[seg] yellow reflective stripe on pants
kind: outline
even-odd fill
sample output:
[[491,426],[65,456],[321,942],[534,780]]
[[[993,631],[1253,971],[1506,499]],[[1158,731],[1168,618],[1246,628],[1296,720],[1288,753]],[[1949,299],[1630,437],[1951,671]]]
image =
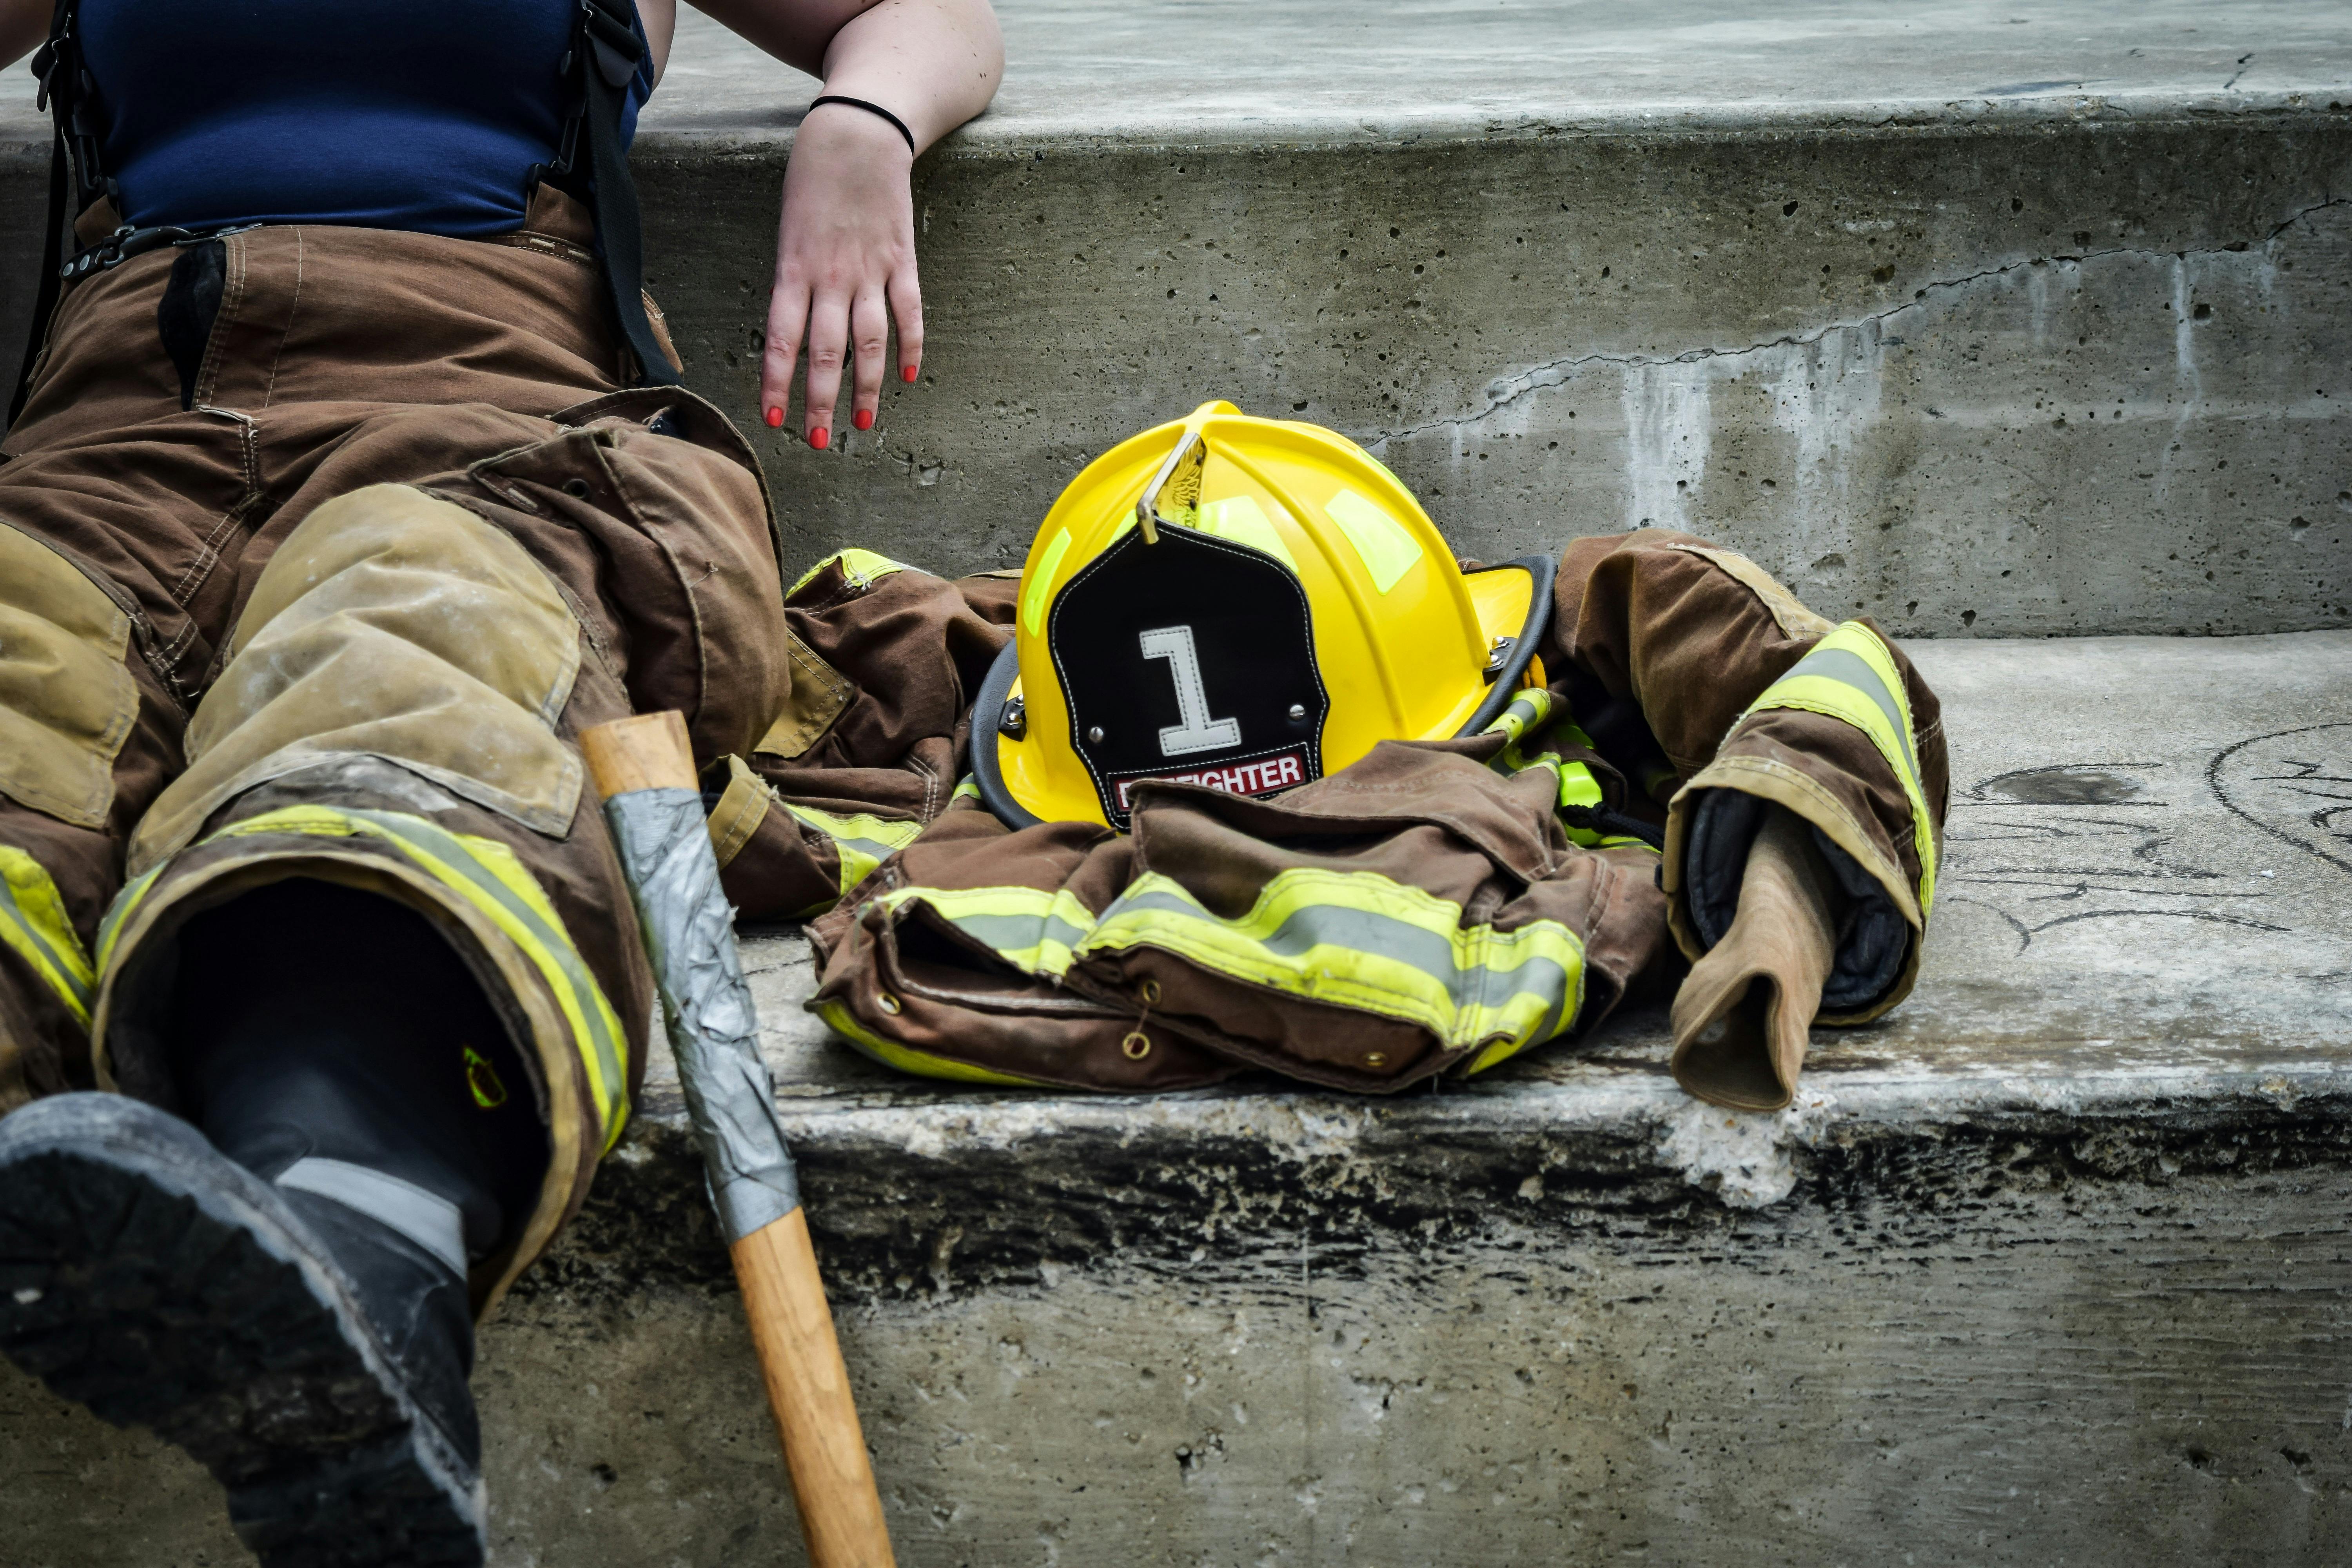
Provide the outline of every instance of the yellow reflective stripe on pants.
[[[583,1067],[607,1152],[616,1142],[628,1116],[626,1039],[620,1022],[546,895],[510,848],[494,839],[452,833],[419,817],[388,812],[306,805],[282,808],[223,827],[200,842],[284,833],[345,837],[363,837],[385,841],[484,915],[521,951],[541,974],[566,1020]],[[164,868],[160,868],[126,888],[107,917],[102,931],[100,965],[110,963],[116,936]]]
[[[885,859],[920,835],[921,824],[861,814],[843,816],[779,800],[778,804],[797,821],[825,836],[835,846],[838,861],[838,884],[835,899],[846,894]],[[821,913],[829,903],[804,913]]]
[[96,970],[69,919],[53,879],[27,852],[12,847],[0,846],[0,941],[17,954],[86,1028],[89,1022]]
[[1051,891],[1010,886],[960,889],[909,888],[888,892],[881,900],[885,908],[894,911],[909,903],[919,902],[959,931],[1024,973],[1057,979],[1068,971],[1077,946],[1095,927],[1095,916],[1067,889]]
[[1139,946],[1160,948],[1212,972],[1321,1003],[1348,1006],[1416,1023],[1451,1048],[1473,1045],[1499,1034],[1521,1047],[1552,1037],[1572,1021],[1582,994],[1582,951],[1575,935],[1556,921],[1540,921],[1510,931],[1460,924],[1463,910],[1445,900],[1376,874],[1301,867],[1279,873],[1265,885],[1249,912],[1232,920],[1214,915],[1177,882],[1155,872],[1141,876],[1107,909],[1079,948],[1080,956]]
[[1937,875],[1937,857],[1933,822],[1925,795],[1915,743],[1912,717],[1903,680],[1885,645],[1864,624],[1848,621],[1822,638],[1788,673],[1766,690],[1741,718],[1776,708],[1816,712],[1853,726],[1869,738],[1894,772],[1913,810],[1915,847],[1921,869],[1917,892],[1922,921],[1930,913]]

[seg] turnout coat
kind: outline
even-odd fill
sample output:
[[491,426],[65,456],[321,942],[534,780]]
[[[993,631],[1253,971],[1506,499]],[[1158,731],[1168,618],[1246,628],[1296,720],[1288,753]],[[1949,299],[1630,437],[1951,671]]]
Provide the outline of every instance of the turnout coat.
[[[1730,926],[1748,848],[1772,803],[1809,822],[1842,889],[1822,1022],[1862,1023],[1895,1005],[1913,985],[1933,899],[1948,783],[1937,702],[1902,652],[1866,619],[1833,626],[1746,558],[1683,534],[1648,530],[1573,542],[1561,555],[1539,670],[1486,733],[1440,742],[1386,742],[1342,771],[1267,799],[1165,781],[1139,785],[1131,834],[1076,821],[1008,829],[966,784],[971,698],[1010,631],[1017,574],[947,581],[856,550],[824,561],[790,590],[785,615],[819,678],[795,679],[796,707],[714,784],[711,829],[730,895],[747,916],[808,915],[823,981],[810,1005],[858,1048],[902,1070],[964,1081],[1131,1091],[1197,1087],[1255,1068],[1334,1088],[1387,1093],[1442,1072],[1475,1073],[1547,1042],[1588,1032],[1630,994],[1665,988]],[[1692,1088],[1754,1091],[1706,1078],[1738,1070],[1699,1055],[1685,1066]]]

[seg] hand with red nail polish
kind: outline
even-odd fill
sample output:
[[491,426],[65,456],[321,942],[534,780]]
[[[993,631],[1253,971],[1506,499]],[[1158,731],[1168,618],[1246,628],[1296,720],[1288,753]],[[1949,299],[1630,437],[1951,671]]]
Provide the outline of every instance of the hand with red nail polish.
[[[875,429],[881,389],[893,364],[906,385],[920,382],[923,326],[910,174],[919,151],[985,108],[1003,76],[1002,34],[987,0],[908,0],[908,4],[815,6],[815,12],[849,14],[819,32],[772,31],[771,15],[803,9],[759,0],[714,0],[709,14],[772,55],[824,75],[824,97],[850,100],[818,103],[796,128],[784,177],[776,257],[760,374],[760,409],[789,414],[793,377],[806,357],[803,427],[812,448],[824,449],[833,428]],[[859,100],[883,106],[895,120],[855,106]],[[849,408],[839,408],[847,379]]]
[[772,429],[781,428],[785,416],[782,407],[771,405],[765,411],[765,423]]

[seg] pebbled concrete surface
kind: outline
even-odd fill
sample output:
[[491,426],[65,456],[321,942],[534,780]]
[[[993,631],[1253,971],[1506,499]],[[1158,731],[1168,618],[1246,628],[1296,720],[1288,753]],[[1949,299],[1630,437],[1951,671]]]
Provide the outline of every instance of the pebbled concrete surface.
[[[2347,1299],[2352,1278],[2352,632],[2276,637],[1944,643],[1913,648],[1946,702],[1958,781],[1937,923],[1919,993],[1878,1026],[1820,1033],[1798,1106],[1776,1117],[1737,1116],[1689,1102],[1664,1074],[1663,1021],[1647,1013],[1475,1082],[1382,1101],[1263,1085],[1141,1101],[931,1089],[870,1067],[796,1009],[810,975],[791,933],[753,933],[746,949],[904,1564],[1528,1563],[1610,1558],[2116,1564],[2337,1562],[2352,1495]],[[656,1059],[640,1121],[577,1226],[488,1329],[480,1373],[501,1564],[671,1564],[799,1563],[796,1531],[666,1061]],[[236,1561],[194,1468],[0,1373],[0,1508],[28,1565]]]
[[[917,195],[930,346],[924,384],[888,392],[878,426],[819,455],[756,426],[752,401],[779,172],[810,84],[690,16],[638,151],[656,288],[669,308],[694,384],[752,426],[800,556],[857,542],[940,570],[1017,563],[1051,499],[1091,455],[1213,395],[1331,426],[1371,446],[1416,489],[1460,550],[1497,558],[1647,520],[1691,526],[1748,551],[1822,607],[1867,611],[1906,637],[2270,632],[2352,624],[2352,10],[2325,2],[2115,7],[2084,0],[1923,7],[1812,0],[1759,19],[1696,0],[1627,11],[1580,3],[1326,7],[1227,0],[1139,8],[1067,0],[1015,0],[1005,7],[1012,70],[999,107],[923,161]],[[0,130],[0,332],[22,318],[46,151],[19,72]]]

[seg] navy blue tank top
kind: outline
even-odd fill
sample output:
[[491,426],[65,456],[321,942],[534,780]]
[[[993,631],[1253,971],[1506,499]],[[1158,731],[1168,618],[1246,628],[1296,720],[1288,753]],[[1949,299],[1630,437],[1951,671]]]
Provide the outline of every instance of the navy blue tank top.
[[[339,224],[477,237],[513,229],[522,222],[530,168],[553,160],[573,85],[557,74],[574,35],[579,0],[81,0],[84,54],[107,119],[105,162],[118,182],[127,223],[207,228],[257,222]],[[651,85],[647,66],[634,84],[621,130],[625,145]]]

